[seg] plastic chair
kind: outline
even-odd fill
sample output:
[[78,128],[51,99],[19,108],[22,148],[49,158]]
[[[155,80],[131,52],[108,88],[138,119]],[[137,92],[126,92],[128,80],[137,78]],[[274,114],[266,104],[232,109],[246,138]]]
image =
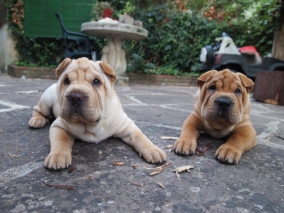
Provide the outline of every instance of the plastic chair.
[[[65,48],[66,46],[65,57],[67,58],[76,59],[82,57],[86,57],[92,60],[92,55],[90,45],[90,41],[88,37],[89,36],[83,35],[85,34],[69,31],[64,26],[61,15],[59,12],[56,12],[55,15],[57,18],[59,20],[63,36],[64,42]],[[86,47],[83,50],[82,46]],[[84,43],[84,45],[81,44]]]

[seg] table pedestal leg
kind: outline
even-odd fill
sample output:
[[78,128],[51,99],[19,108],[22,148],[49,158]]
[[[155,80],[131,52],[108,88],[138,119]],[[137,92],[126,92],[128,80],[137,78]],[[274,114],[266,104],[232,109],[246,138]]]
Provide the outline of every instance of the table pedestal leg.
[[125,52],[122,48],[123,37],[120,35],[119,35],[112,34],[107,37],[107,45],[105,46],[104,47],[102,51],[103,52],[101,60],[109,64],[114,70],[117,76],[125,76],[126,66],[127,66],[126,63]]

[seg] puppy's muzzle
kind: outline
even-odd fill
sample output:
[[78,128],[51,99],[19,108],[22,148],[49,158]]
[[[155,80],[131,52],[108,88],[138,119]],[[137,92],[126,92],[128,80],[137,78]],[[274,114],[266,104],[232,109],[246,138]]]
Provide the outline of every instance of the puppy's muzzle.
[[80,106],[85,102],[86,98],[87,97],[83,94],[79,92],[72,92],[67,96],[68,102],[69,102],[71,106],[75,107]]
[[219,110],[223,112],[229,111],[232,107],[234,104],[231,100],[230,98],[226,97],[221,97],[215,100],[215,104],[217,105]]

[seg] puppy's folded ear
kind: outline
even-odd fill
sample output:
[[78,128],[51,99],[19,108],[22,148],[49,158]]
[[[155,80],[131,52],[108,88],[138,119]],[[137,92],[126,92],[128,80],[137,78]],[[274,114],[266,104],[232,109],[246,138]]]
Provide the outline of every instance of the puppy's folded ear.
[[252,92],[254,87],[254,83],[251,79],[244,75],[240,73],[239,72],[239,76],[242,82],[242,83],[246,89],[248,93]]
[[201,75],[197,80],[197,85],[200,87],[202,87],[204,83],[208,81],[214,74],[218,73],[219,72],[215,70],[211,70],[209,71],[208,71]]
[[56,70],[55,72],[57,77],[59,78],[64,71],[65,71],[68,66],[72,61],[70,58],[65,58],[59,65]]
[[100,64],[100,66],[105,73],[109,76],[112,83],[114,83],[116,79],[116,75],[114,71],[110,65],[109,65],[105,62],[101,61]]

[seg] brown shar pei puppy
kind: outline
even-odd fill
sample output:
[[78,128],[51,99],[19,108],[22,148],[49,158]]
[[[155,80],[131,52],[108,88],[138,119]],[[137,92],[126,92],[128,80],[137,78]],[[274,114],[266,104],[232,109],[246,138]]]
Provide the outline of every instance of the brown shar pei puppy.
[[215,157],[221,162],[232,164],[238,164],[243,153],[256,145],[256,133],[250,121],[249,110],[250,112],[250,98],[248,93],[252,91],[254,85],[253,81],[248,78],[244,75],[240,73],[234,73],[227,69],[219,72],[215,70],[209,71],[200,76],[197,81],[199,89],[196,95],[194,110],[186,120],[183,125],[180,137],[175,143],[173,148],[177,154],[186,155],[192,155],[195,151],[197,147],[197,139],[199,136],[200,131],[204,131],[216,138],[228,137],[227,141],[216,150]]
[[111,136],[118,137],[131,146],[148,162],[153,163],[160,163],[166,160],[166,156],[165,152],[154,145],[141,131],[127,115],[123,110],[119,99],[113,87],[116,77],[114,71],[108,64],[99,61],[94,62],[85,58],[81,58],[77,60],[72,60],[67,58],[56,68],[56,74],[59,79],[57,83],[50,86],[43,94],[38,104],[33,109],[33,115],[29,122],[29,126],[33,128],[42,128],[48,121],[48,117],[53,114],[57,119],[51,125],[49,134],[50,138],[50,152],[45,161],[45,166],[50,169],[64,169],[71,165],[72,160],[71,155],[72,146],[75,139],[80,139],[87,142],[97,143]]

